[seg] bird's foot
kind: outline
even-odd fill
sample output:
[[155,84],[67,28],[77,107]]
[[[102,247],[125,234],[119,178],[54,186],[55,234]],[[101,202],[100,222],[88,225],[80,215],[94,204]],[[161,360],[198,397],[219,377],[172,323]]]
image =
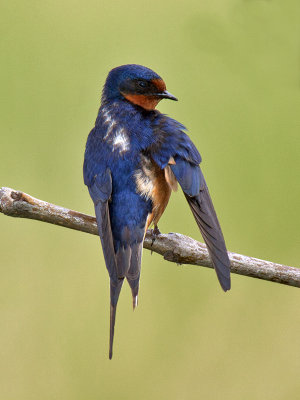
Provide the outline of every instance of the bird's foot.
[[[153,230],[152,228],[150,231],[152,239],[151,246],[152,247],[156,239],[161,233],[157,225],[155,225]],[[152,251],[151,249],[151,253],[152,255]]]

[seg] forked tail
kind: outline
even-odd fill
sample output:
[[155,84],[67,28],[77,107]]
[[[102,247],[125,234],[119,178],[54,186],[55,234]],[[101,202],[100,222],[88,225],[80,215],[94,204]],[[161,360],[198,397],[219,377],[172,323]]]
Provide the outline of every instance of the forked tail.
[[109,352],[109,359],[112,359],[113,351],[113,346],[114,334],[115,324],[116,312],[117,304],[122,286],[124,279],[124,278],[120,279],[119,278],[117,285],[115,285],[111,280],[110,283],[110,331]]

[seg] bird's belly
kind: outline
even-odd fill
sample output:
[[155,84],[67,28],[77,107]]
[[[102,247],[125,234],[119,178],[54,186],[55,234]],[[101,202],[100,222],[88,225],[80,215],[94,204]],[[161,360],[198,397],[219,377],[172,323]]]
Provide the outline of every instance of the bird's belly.
[[151,199],[152,203],[152,212],[149,214],[146,225],[146,229],[150,226],[153,221],[156,226],[167,205],[172,191],[172,186],[168,180],[166,172],[159,167],[150,157],[142,156],[141,161],[141,167],[135,172],[135,177],[137,192],[141,195],[147,199]]
[[165,178],[165,172],[160,169],[156,177],[152,194],[153,209],[151,214],[149,216],[147,222],[147,227],[153,222],[156,226],[165,209],[169,200],[172,190]]

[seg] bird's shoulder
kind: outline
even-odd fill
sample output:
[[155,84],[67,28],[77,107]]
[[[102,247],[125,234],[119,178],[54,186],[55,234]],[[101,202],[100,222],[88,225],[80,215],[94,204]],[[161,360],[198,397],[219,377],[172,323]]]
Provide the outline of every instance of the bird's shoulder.
[[151,145],[154,139],[151,123],[153,118],[152,113],[143,113],[139,111],[137,107],[131,105],[126,102],[120,101],[102,105],[99,110],[95,125],[88,137],[86,145],[84,163],[84,180],[86,185],[90,186],[93,180],[93,176],[102,172],[109,168],[113,174],[122,175],[130,174],[130,170],[134,168],[139,162],[141,153]]
[[186,132],[186,127],[174,119],[158,112],[152,126],[154,134],[155,140],[150,147],[151,154],[155,162],[162,168],[164,168],[168,165],[170,158],[180,158],[198,166],[202,160],[199,152]]

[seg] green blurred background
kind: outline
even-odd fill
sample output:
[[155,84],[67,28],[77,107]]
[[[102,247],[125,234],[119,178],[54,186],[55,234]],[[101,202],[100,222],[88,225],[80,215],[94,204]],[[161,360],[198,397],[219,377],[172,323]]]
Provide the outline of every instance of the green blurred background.
[[[79,1],[2,1],[0,30],[1,88],[0,185],[22,190],[36,197],[87,213],[93,214],[92,204],[82,179],[83,154],[87,136],[96,118],[102,86],[109,70],[119,64],[138,63],[154,69],[166,80],[168,89],[179,98],[180,102],[162,102],[158,108],[185,124],[203,157],[203,168],[221,223],[229,250],[289,265],[299,266],[299,129],[300,125],[299,20],[299,1],[218,0],[110,1],[93,0]],[[36,222],[0,216],[1,270],[0,291],[0,400],[103,399],[250,399],[298,399],[300,395],[300,294],[299,289],[239,276],[232,276],[232,290],[226,294],[222,292],[213,271],[193,266],[177,266],[148,251],[144,252],[139,308],[132,314],[130,290],[125,285],[118,307],[114,359],[108,361],[109,294],[107,277],[98,237]],[[202,240],[182,194],[173,196],[160,225],[161,232],[180,232]]]

